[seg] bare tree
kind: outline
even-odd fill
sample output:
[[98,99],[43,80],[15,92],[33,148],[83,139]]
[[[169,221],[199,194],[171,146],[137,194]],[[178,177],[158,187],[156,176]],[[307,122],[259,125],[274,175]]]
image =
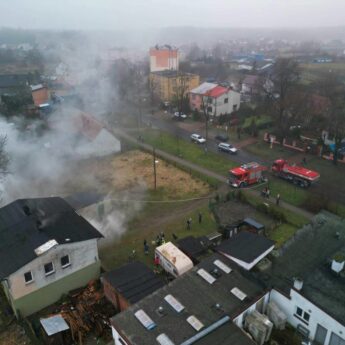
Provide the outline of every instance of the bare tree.
[[344,84],[339,81],[336,75],[330,73],[322,82],[321,89],[321,93],[329,99],[329,103],[327,108],[325,112],[326,118],[326,124],[330,133],[334,138],[334,150],[333,163],[337,164],[339,153],[343,139],[345,139],[345,89]]
[[188,89],[188,78],[189,78],[186,74],[182,73],[178,73],[176,77],[176,85],[173,86],[173,98],[177,108],[179,114],[182,114],[185,107],[185,105],[188,99],[187,93]]
[[262,89],[263,89],[267,96],[267,99],[275,121],[278,138],[281,141],[288,136],[290,127],[297,122],[303,112],[304,96],[300,91],[298,87],[298,83],[300,78],[300,71],[298,63],[294,60],[289,58],[279,58],[276,62],[273,73],[270,78],[274,86],[268,88],[263,85]]

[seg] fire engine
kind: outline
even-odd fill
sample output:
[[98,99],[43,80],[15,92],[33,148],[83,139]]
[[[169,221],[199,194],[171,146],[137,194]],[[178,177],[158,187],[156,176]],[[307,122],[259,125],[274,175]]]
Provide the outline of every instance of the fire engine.
[[285,159],[279,159],[274,162],[272,166],[272,170],[273,174],[279,177],[289,181],[295,184],[305,188],[309,186],[320,178],[320,174],[317,172],[294,164],[290,165]]
[[228,182],[232,187],[240,188],[248,186],[259,182],[263,182],[267,180],[263,175],[263,171],[267,170],[267,168],[255,162],[244,164],[239,167],[229,170],[229,178]]

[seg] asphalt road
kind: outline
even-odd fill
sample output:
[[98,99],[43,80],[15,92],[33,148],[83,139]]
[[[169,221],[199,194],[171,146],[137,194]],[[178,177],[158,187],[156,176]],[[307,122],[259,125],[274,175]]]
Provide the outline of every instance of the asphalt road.
[[[163,130],[169,133],[182,139],[190,141],[190,132],[181,128],[176,125],[175,121],[170,118],[170,115],[167,115],[167,119],[158,119],[151,115],[144,115],[143,120],[146,124],[150,123],[152,128],[155,128]],[[211,152],[218,153],[232,161],[237,162],[241,164],[250,162],[254,161],[261,164],[265,163],[263,160],[252,154],[243,150],[239,150],[237,154],[231,154],[223,152],[219,152],[217,147],[219,142],[209,137],[207,144],[207,150]],[[201,135],[204,135],[204,133],[197,133]]]
[[[182,139],[190,141],[190,132],[181,128],[176,125],[176,122],[171,119],[170,115],[167,114],[167,119],[159,119],[149,114],[145,114],[143,117],[143,121],[147,124],[151,124],[151,127],[163,130]],[[236,155],[218,151],[217,146],[218,142],[211,138],[209,138],[207,147],[208,151],[218,153],[232,161],[238,162],[240,164],[251,162],[256,162],[268,166],[272,163],[244,150],[239,150]],[[332,200],[343,203],[345,203],[345,194],[342,188],[337,188],[328,181],[321,178],[316,184],[312,186],[312,193],[314,193],[316,197],[324,197],[325,191],[327,191]],[[204,133],[197,133],[199,134],[204,136]],[[271,178],[275,178],[272,175]]]

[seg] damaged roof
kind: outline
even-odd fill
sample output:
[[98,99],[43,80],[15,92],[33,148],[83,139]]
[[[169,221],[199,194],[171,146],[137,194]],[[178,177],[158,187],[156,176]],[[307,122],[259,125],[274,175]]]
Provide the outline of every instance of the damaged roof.
[[64,200],[58,197],[48,197],[50,198],[19,199],[5,206],[0,209],[0,278],[4,278],[16,271],[37,257],[34,250],[51,240],[55,240],[59,244],[63,244],[84,241],[92,239],[101,238],[102,236],[95,228],[82,217],[76,213],[74,209]]

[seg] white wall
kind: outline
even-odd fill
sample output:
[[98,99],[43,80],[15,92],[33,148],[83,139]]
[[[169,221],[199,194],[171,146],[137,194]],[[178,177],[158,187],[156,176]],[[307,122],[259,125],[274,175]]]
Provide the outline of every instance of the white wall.
[[[121,338],[121,337],[113,326],[112,327],[112,333],[114,341],[114,344],[117,345],[125,345],[123,344],[129,345],[126,341],[125,342],[123,338]],[[122,344],[119,340],[120,337],[122,341]]]
[[[24,296],[73,273],[94,263],[99,260],[97,244],[97,239],[94,239],[86,241],[59,245],[38,257],[14,273],[9,276],[8,282],[11,295],[14,300]],[[52,275],[45,276],[44,265],[49,262],[53,262],[55,271]],[[69,254],[71,266],[64,268],[61,267],[60,258]],[[25,284],[24,274],[31,270],[34,279],[33,283]]]
[[261,312],[259,309],[259,312],[264,313],[266,310],[267,305],[269,301],[269,298],[270,294],[268,291],[264,296],[255,303],[248,308],[235,318],[233,321],[236,325],[242,329],[243,327],[244,319],[246,316],[246,315],[255,310],[257,310],[257,305],[260,305],[260,303],[263,303],[263,309]]
[[[306,328],[310,331],[310,338],[314,339],[317,327],[317,324],[319,324],[328,330],[327,335],[325,342],[325,345],[329,344],[330,337],[332,332],[345,339],[345,326],[342,325],[312,303],[295,290],[291,288],[290,295],[290,299],[285,296],[279,292],[275,290],[271,290],[270,300],[274,301],[288,317],[288,322],[294,327],[300,324]],[[307,325],[294,316],[297,306],[310,314],[310,319],[308,325]]]
[[[236,105],[236,109],[237,111],[240,107],[240,97],[241,97],[240,93],[236,92],[232,90],[229,90],[228,92],[220,96],[215,99],[212,99],[212,104],[210,103],[209,102],[208,107],[212,107],[212,112],[210,112],[210,115],[214,116],[218,116],[227,114],[231,114],[234,110],[234,106]],[[208,98],[209,97],[205,97],[205,104],[207,104]],[[224,103],[226,98],[228,98],[228,103]]]

